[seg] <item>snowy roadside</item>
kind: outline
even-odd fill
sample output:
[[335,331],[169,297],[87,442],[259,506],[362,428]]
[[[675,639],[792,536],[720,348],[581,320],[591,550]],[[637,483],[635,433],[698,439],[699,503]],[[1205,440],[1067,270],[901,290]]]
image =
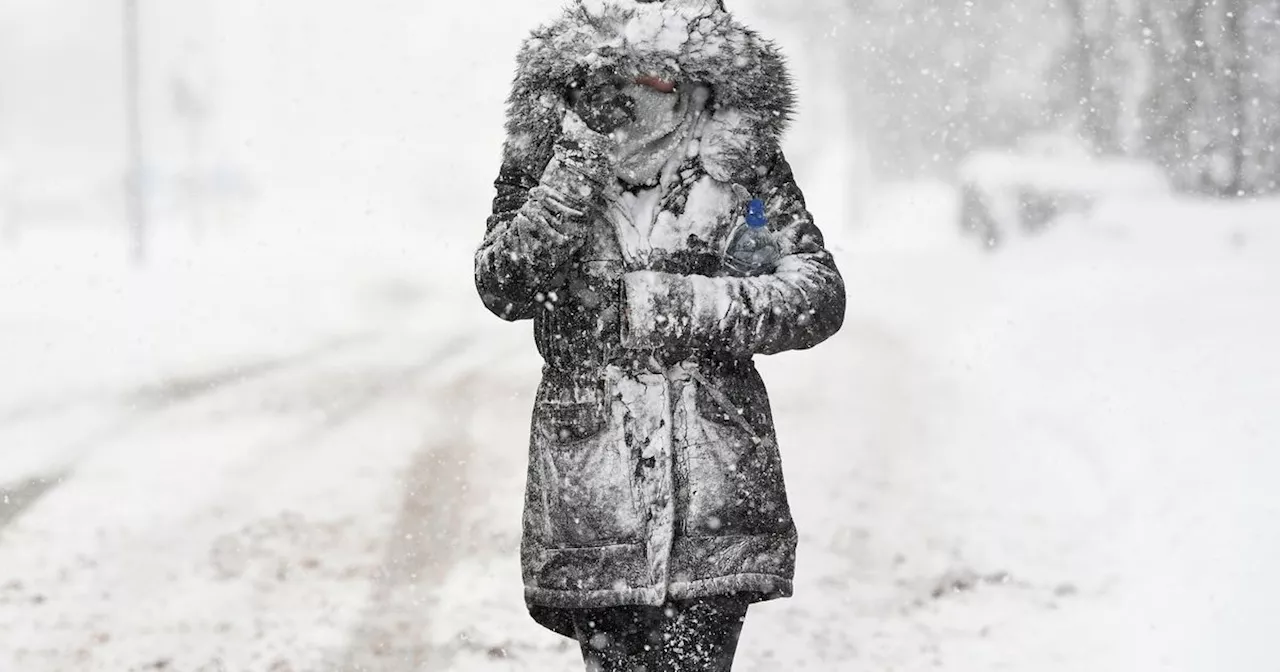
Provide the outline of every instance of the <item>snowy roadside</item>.
[[[1280,431],[1272,406],[1280,394],[1280,322],[1268,307],[1279,303],[1280,203],[1225,205],[1182,200],[1107,204],[1089,221],[1076,221],[990,256],[950,238],[947,204],[915,190],[912,203],[896,199],[891,222],[873,213],[880,226],[844,265],[852,297],[850,321],[839,338],[848,357],[815,363],[809,375],[795,371],[803,362],[768,368],[783,438],[792,437],[790,479],[815,485],[796,506],[809,534],[797,600],[779,606],[771,625],[757,618],[763,645],[743,651],[755,670],[793,659],[819,670],[836,663],[900,669],[1263,669],[1266,639],[1261,627],[1280,586],[1264,566],[1280,558],[1280,540],[1272,530],[1280,502],[1266,487],[1280,472],[1272,447]],[[847,427],[805,425],[801,415],[851,418]],[[804,621],[806,636],[785,636]]]
[[287,368],[386,335],[416,336],[429,349],[446,334],[464,332],[486,315],[470,298],[468,260],[462,249],[473,243],[403,230],[341,234],[263,227],[252,234],[236,231],[201,242],[160,240],[151,263],[142,269],[128,266],[123,236],[87,232],[31,236],[18,248],[0,248],[0,372],[0,485],[58,473],[77,458],[92,438],[115,431],[123,419],[164,399],[183,398],[231,382]]
[[467,410],[458,406],[458,387],[481,369],[497,377],[528,336],[522,329],[475,331],[473,321],[492,319],[473,297],[466,242],[404,232],[355,238],[278,232],[206,242],[198,249],[171,249],[145,270],[130,269],[109,256],[49,239],[49,255],[28,243],[5,260],[1,312],[9,334],[5,379],[0,392],[8,404],[0,433],[0,670],[308,670],[347,666],[391,670],[397,646],[413,651],[424,638],[412,628],[434,613],[429,599],[405,588],[446,559],[431,557],[452,502],[430,499],[457,477],[456,424]]
[[21,669],[257,669],[284,661],[298,669],[314,669],[331,649],[340,649],[357,622],[387,545],[399,493],[392,487],[440,418],[430,411],[425,373],[433,361],[410,349],[381,343],[345,351],[300,369],[228,386],[191,402],[158,411],[120,436],[101,440],[50,493],[4,530],[0,572],[6,579],[0,601],[6,667]]
[[[1280,584],[1266,568],[1280,557],[1274,525],[1280,502],[1267,486],[1280,474],[1280,460],[1270,451],[1280,430],[1271,407],[1280,394],[1280,324],[1269,307],[1280,302],[1278,203],[1224,205],[1181,200],[1105,205],[1096,215],[990,256],[954,233],[950,193],[915,185],[871,207],[868,229],[850,237],[839,258],[852,293],[846,329],[818,351],[762,358],[760,365],[770,389],[802,541],[796,598],[753,608],[739,658],[740,669],[1049,670],[1176,670],[1263,669],[1269,656],[1265,628]],[[577,650],[528,623],[520,605],[516,558],[522,462],[511,455],[524,447],[522,423],[481,423],[473,427],[472,484],[488,489],[491,514],[477,515],[472,535],[491,538],[491,544],[471,549],[439,588],[446,618],[436,619],[432,634],[453,671],[573,669]],[[527,413],[528,399],[515,397],[477,409],[497,417]]]
[[[954,233],[949,192],[913,185],[870,207],[865,229],[844,235],[829,224],[851,295],[845,330],[818,350],[763,359],[802,541],[796,598],[756,607],[747,623],[739,669],[1169,670],[1265,669],[1267,616],[1280,589],[1270,568],[1280,557],[1276,495],[1280,351],[1277,205],[1174,201],[1105,206],[1096,215],[988,255]],[[1,483],[24,474],[68,474],[0,529],[0,669],[328,670],[549,670],[577,666],[575,647],[535,626],[522,611],[517,550],[529,407],[539,366],[524,325],[506,325],[484,312],[469,285],[469,244],[389,229],[360,239],[280,234],[179,256],[155,274],[114,271],[91,250],[59,262],[34,254],[1,266],[5,332],[18,334],[5,363],[4,409],[34,399],[87,401],[0,421]]]

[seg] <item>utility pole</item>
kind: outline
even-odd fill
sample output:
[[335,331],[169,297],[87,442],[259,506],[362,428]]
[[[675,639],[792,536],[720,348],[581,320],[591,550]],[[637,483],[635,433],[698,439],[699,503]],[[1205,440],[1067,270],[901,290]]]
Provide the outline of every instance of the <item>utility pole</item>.
[[132,240],[132,257],[135,264],[145,263],[148,227],[146,207],[143,191],[143,152],[140,93],[139,21],[138,0],[124,0],[123,14],[124,44],[125,107],[127,130],[127,142],[129,161],[126,183],[126,204]]

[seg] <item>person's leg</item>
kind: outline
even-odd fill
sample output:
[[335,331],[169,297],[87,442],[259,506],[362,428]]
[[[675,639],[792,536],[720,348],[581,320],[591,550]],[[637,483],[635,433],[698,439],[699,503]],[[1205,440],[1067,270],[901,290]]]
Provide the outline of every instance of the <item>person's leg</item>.
[[663,672],[654,664],[656,651],[662,644],[662,621],[664,617],[664,610],[652,607],[619,607],[606,609],[584,610],[574,616],[575,634],[580,644],[587,672]]
[[662,608],[646,607],[623,607],[582,611],[574,615],[575,633],[581,647],[588,672],[730,672],[750,600],[743,596],[718,596],[688,601],[671,603]]
[[738,596],[721,596],[671,604],[666,609],[662,623],[662,645],[658,652],[659,667],[664,672],[730,672],[750,601]]

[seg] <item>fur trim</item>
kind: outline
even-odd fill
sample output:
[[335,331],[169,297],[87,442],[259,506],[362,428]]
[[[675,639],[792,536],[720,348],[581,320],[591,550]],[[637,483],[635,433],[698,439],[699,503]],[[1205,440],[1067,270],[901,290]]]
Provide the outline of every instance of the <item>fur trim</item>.
[[565,112],[565,97],[571,82],[604,70],[628,78],[651,74],[686,85],[705,84],[712,88],[713,114],[703,130],[704,165],[712,176],[723,181],[746,180],[776,152],[794,108],[794,93],[785,62],[775,45],[739,23],[714,0],[669,0],[642,4],[632,0],[576,0],[559,19],[534,31],[523,43],[508,104],[508,158],[516,160],[536,177],[549,158]]

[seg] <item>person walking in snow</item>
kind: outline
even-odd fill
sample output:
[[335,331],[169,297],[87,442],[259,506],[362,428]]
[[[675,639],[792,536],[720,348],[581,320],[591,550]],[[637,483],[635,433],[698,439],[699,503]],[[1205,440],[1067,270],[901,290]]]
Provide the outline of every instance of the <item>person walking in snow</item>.
[[[475,256],[476,288],[488,309],[507,321],[530,319],[544,365],[532,412],[521,556],[526,605],[537,623],[579,641],[589,670],[729,670],[749,604],[791,595],[797,536],[787,499],[768,398],[752,356],[810,348],[832,336],[844,323],[844,284],[779,146],[794,103],[789,76],[776,47],[736,21],[717,0],[575,0],[559,19],[534,31],[521,48],[510,99],[503,158],[486,234]],[[725,261],[730,239],[748,220],[766,228],[777,253],[768,268],[746,271]]]

